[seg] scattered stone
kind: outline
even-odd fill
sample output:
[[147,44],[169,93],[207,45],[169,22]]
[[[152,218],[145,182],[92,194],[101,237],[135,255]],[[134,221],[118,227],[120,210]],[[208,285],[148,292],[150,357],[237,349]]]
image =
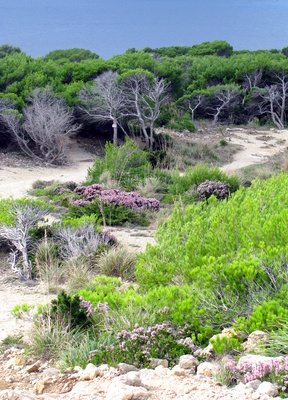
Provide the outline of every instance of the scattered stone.
[[217,366],[209,362],[204,362],[200,364],[197,369],[197,375],[203,375],[207,377],[216,377],[218,370]]
[[128,364],[124,363],[119,363],[117,366],[120,373],[122,374],[126,374],[131,371],[138,371],[138,369],[133,365]]
[[251,333],[248,338],[247,341],[242,344],[242,347],[245,352],[250,352],[248,351],[256,350],[261,342],[262,342],[268,338],[268,334],[262,331],[258,330]]
[[257,390],[256,391],[257,394],[265,394],[271,397],[276,397],[278,394],[278,389],[272,383],[268,382],[262,382],[259,386]]
[[51,377],[59,375],[60,372],[55,368],[49,368],[45,370],[43,374],[43,377]]
[[177,376],[186,376],[186,372],[185,369],[182,368],[178,365],[177,365],[173,367],[171,371],[171,374]]
[[164,359],[160,359],[152,358],[150,360],[150,366],[153,370],[154,369],[159,366],[161,365],[165,368],[168,368],[168,360]]
[[196,367],[197,368],[199,364],[199,362],[194,356],[190,355],[182,355],[179,360],[179,364],[180,368],[186,369],[190,369],[194,367],[194,368]]
[[108,389],[107,394],[105,398],[105,400],[136,400],[144,397],[147,398],[148,392],[148,390],[142,387],[133,387],[126,385],[125,384],[121,382],[117,382],[117,384],[112,383]]
[[142,386],[142,382],[138,372],[134,371],[130,371],[125,375],[120,376],[119,378],[116,378],[112,381],[120,381],[124,383],[125,385],[138,387]]
[[91,363],[90,362],[82,373],[81,371],[80,380],[86,381],[87,380],[92,380],[99,376],[103,376],[104,374],[103,370],[101,370],[93,364]]
[[14,360],[15,365],[22,366],[26,364],[26,361],[24,357],[20,354],[16,356],[15,361]]
[[41,395],[43,392],[45,388],[45,382],[42,380],[41,380],[37,382],[36,385],[36,394]]
[[256,379],[256,380],[251,381],[247,383],[246,383],[245,387],[248,388],[252,388],[255,392],[258,389],[261,383],[261,381]]
[[39,361],[38,361],[33,364],[27,367],[25,371],[28,373],[30,373],[34,372],[39,371],[39,370],[41,366],[41,362]]

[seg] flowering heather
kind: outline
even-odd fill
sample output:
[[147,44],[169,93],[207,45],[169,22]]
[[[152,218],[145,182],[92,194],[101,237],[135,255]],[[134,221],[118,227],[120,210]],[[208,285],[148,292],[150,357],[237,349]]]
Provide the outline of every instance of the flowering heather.
[[103,190],[102,185],[96,184],[89,186],[79,186],[75,188],[74,192],[78,194],[80,198],[72,203],[73,206],[79,207],[87,205],[98,199],[104,204],[108,206],[124,206],[125,208],[134,210],[136,212],[142,210],[146,210],[159,211],[160,203],[157,199],[153,198],[146,198],[141,196],[135,192],[129,192],[121,191],[113,189],[107,190]]
[[178,328],[167,322],[147,327],[140,326],[137,323],[132,331],[123,330],[117,334],[117,342],[112,346],[102,346],[97,350],[90,352],[90,360],[97,364],[105,360],[130,363],[139,366],[149,366],[150,358],[162,358],[167,359],[170,365],[174,365],[177,358],[181,355],[194,352],[197,348],[192,340],[181,343],[179,341],[188,337],[191,333],[188,326],[182,328]]
[[198,186],[197,191],[200,195],[200,199],[203,200],[207,199],[213,195],[219,200],[222,200],[229,197],[230,193],[230,186],[220,181],[211,181],[207,180],[203,182]]
[[272,359],[268,361],[264,362],[253,363],[247,361],[236,364],[233,360],[229,360],[225,365],[225,368],[227,368],[233,376],[242,376],[245,384],[256,379],[264,381],[270,381],[278,385],[278,389],[283,392],[287,392],[288,384],[288,357],[282,359],[281,361]]

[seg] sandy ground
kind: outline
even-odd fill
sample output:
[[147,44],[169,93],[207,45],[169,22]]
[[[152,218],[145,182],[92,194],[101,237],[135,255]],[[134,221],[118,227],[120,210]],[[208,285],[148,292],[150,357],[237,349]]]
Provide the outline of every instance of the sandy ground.
[[0,198],[3,198],[11,196],[17,198],[25,196],[32,187],[33,182],[40,180],[44,180],[48,181],[53,180],[58,180],[62,182],[74,180],[73,181],[79,183],[84,180],[87,173],[87,169],[92,166],[95,159],[94,155],[85,151],[77,146],[78,145],[74,143],[72,141],[67,150],[67,154],[68,164],[64,166],[36,166],[31,163],[26,167],[14,167],[0,166]]
[[234,173],[241,168],[254,164],[265,163],[271,156],[280,152],[284,152],[287,148],[288,130],[280,130],[259,131],[235,128],[236,129],[227,129],[226,135],[231,143],[238,144],[244,147],[242,150],[234,155],[232,162],[220,168],[225,172],[230,174]]

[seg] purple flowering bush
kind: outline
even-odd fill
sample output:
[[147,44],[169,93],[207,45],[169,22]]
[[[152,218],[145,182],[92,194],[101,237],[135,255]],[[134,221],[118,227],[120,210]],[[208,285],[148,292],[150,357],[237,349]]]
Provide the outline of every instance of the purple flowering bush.
[[212,196],[213,195],[219,200],[227,199],[230,195],[230,188],[229,184],[224,183],[220,181],[214,181],[206,180],[200,184],[197,189],[197,191],[199,194],[200,200],[206,200]]
[[104,190],[101,184],[94,184],[90,186],[77,186],[73,191],[80,197],[72,202],[69,208],[70,215],[74,216],[89,215],[94,214],[98,217],[104,219],[108,224],[113,225],[122,224],[127,221],[139,223],[141,225],[147,225],[147,219],[144,211],[159,211],[160,205],[159,201],[154,198],[146,198],[141,196],[135,192],[127,192],[114,189]]
[[276,385],[280,393],[281,397],[287,397],[288,393],[288,357],[281,360],[272,358],[268,361],[264,362],[253,363],[249,361],[241,361],[237,364],[234,360],[227,361],[223,368],[228,372],[231,381],[235,383],[242,380],[245,384],[249,382],[257,379],[261,381],[268,381]]
[[148,367],[150,363],[150,358],[156,358],[167,359],[170,366],[175,365],[177,358],[184,354],[193,353],[197,348],[192,341],[185,341],[186,337],[191,337],[191,332],[188,326],[182,328],[174,326],[169,322],[163,322],[162,324],[158,324],[146,327],[135,324],[135,328],[131,331],[123,330],[118,333],[115,343],[112,345],[100,345],[98,349],[90,352],[90,361],[96,365],[103,363],[115,364],[121,362],[132,364],[138,367]]

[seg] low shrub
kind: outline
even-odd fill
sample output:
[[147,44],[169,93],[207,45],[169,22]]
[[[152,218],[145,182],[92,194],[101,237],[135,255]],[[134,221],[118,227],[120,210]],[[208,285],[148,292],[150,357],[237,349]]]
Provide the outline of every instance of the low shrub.
[[107,143],[105,146],[105,155],[103,160],[96,158],[96,159],[93,165],[88,171],[85,184],[90,185],[100,182],[100,177],[105,171],[109,171],[111,179],[124,188],[128,190],[133,190],[137,185],[140,182],[146,177],[151,175],[152,171],[152,166],[148,161],[148,153],[139,149],[138,145],[134,143],[131,139],[127,139],[124,145],[116,148],[112,143]]
[[117,338],[114,344],[109,346],[100,345],[98,349],[90,352],[90,362],[98,365],[107,362],[114,365],[120,362],[132,364],[140,368],[149,367],[151,358],[155,358],[166,359],[171,367],[173,366],[181,355],[190,353],[197,348],[194,344],[182,344],[180,340],[189,337],[191,333],[189,327],[178,328],[169,323],[164,323],[153,326],[145,327],[136,324],[134,329],[130,331],[123,330],[117,334]]
[[198,186],[197,191],[199,194],[200,200],[207,200],[213,195],[219,200],[223,200],[229,197],[230,195],[230,186],[222,182],[216,181],[211,181],[207,180],[203,182]]

